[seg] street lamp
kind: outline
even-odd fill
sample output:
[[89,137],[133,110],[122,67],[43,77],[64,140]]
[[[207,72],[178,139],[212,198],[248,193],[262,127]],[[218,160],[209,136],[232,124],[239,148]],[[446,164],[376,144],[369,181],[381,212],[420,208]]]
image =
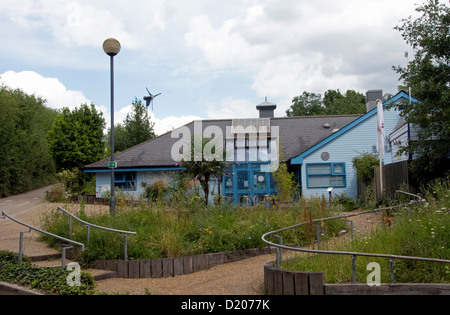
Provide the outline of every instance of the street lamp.
[[110,56],[110,68],[111,76],[110,74],[111,88],[111,162],[109,166],[111,169],[111,188],[110,207],[110,211],[113,216],[115,215],[115,196],[114,174],[114,170],[116,166],[114,162],[114,57],[120,52],[121,46],[119,41],[113,38],[109,38],[104,41],[103,45],[103,49],[106,54]]

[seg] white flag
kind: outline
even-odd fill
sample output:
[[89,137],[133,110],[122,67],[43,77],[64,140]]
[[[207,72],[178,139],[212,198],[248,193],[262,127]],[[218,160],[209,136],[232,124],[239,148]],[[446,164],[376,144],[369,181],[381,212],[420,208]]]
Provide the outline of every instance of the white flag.
[[384,115],[384,109],[383,104],[381,100],[377,100],[377,111],[378,115],[377,124],[377,132],[378,136],[377,149],[380,153],[384,153],[385,151],[385,146],[384,142],[385,136]]

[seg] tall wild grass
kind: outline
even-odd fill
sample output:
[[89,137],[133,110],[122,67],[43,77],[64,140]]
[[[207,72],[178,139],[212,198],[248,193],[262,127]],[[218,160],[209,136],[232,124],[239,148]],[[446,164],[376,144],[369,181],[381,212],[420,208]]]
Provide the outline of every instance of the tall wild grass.
[[[426,200],[418,206],[411,205],[402,208],[393,214],[392,225],[380,225],[375,232],[369,235],[360,235],[351,242],[344,245],[334,246],[328,249],[344,251],[387,254],[444,259],[450,260],[450,180],[432,182],[425,193]],[[352,281],[352,256],[315,255],[314,256],[299,258],[285,262],[284,268],[288,270],[324,272],[326,283],[347,283]],[[450,264],[404,260],[395,260],[394,273],[396,283],[450,283]],[[365,282],[371,271],[367,271],[367,265],[371,262],[378,262],[381,267],[381,279],[383,283],[390,283],[389,259],[366,257],[357,257],[357,282]]]
[[[203,203],[194,199],[182,205],[170,206],[162,202],[152,203],[142,203],[132,206],[118,205],[114,218],[108,213],[87,216],[83,209],[76,215],[85,221],[98,225],[117,229],[137,232],[137,236],[128,236],[128,258],[133,259],[148,259],[187,256],[191,255],[265,247],[267,245],[261,240],[262,235],[270,231],[305,221],[322,217],[333,216],[338,208],[326,202],[325,199],[318,198],[310,200],[301,200],[283,208],[259,206],[254,208],[245,208],[225,203],[221,205],[205,207]],[[115,233],[91,229],[90,241],[83,255],[83,259],[87,262],[102,259],[123,259],[123,237]],[[42,228],[53,233],[63,236],[68,236],[68,217],[56,211],[47,215],[42,222]],[[304,228],[284,234],[284,243],[299,244],[310,242],[315,233],[309,228]],[[86,229],[74,221],[71,239],[81,242],[86,243]],[[324,229],[328,238],[337,235],[342,228],[342,224],[331,222]],[[51,245],[55,245],[55,239],[44,239]]]

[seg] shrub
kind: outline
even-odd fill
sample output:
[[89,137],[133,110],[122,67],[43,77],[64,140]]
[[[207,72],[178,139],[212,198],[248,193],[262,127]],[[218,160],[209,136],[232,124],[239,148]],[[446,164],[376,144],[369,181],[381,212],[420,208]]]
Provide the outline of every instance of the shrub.
[[72,286],[72,287],[67,284],[67,278],[71,272],[61,268],[37,267],[32,265],[25,259],[23,263],[18,263],[18,256],[17,254],[5,251],[0,251],[0,280],[12,283],[17,283],[28,286],[31,288],[41,289],[52,294],[63,295],[88,295],[97,294],[93,277],[85,272],[81,272],[81,286]]
[[296,197],[294,193],[298,191],[298,184],[295,179],[295,175],[289,172],[286,163],[281,163],[278,170],[273,173],[273,178],[275,183],[275,187],[278,193],[276,197],[279,201],[292,201]]
[[379,166],[379,160],[378,156],[367,152],[364,152],[352,159],[353,166],[357,172],[357,178],[362,180],[367,185],[371,184],[374,177],[374,169]]
[[167,182],[164,180],[157,180],[152,183],[153,184],[142,183],[142,185],[145,189],[144,198],[145,198],[150,201],[154,202],[162,198],[168,192],[169,188]]

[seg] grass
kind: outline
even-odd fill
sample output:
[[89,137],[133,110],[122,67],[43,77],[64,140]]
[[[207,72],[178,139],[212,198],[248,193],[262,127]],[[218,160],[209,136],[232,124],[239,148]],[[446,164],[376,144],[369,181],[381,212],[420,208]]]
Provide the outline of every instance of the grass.
[[[352,242],[328,249],[343,251],[391,254],[396,255],[435,258],[450,260],[450,181],[434,182],[429,188],[426,195],[428,201],[416,207],[404,207],[394,214],[392,226],[380,226],[375,232],[368,235],[360,235]],[[283,268],[288,270],[305,271],[317,271],[324,272],[326,283],[347,283],[352,281],[352,256],[334,255],[315,255],[315,256],[299,258],[285,262]],[[450,283],[450,264],[404,260],[396,260],[394,269],[395,283]],[[368,275],[367,266],[370,262],[378,262],[381,267],[381,282],[390,283],[389,259],[367,257],[357,257],[357,278],[359,282],[365,282]]]
[[[169,207],[161,203],[143,203],[133,206],[121,205],[116,208],[116,214],[113,218],[109,213],[87,216],[83,209],[76,215],[83,220],[98,225],[117,229],[137,232],[137,236],[128,236],[128,259],[149,259],[185,256],[226,251],[235,251],[252,248],[261,248],[266,246],[261,237],[265,233],[309,219],[309,212],[313,218],[326,217],[334,215],[337,208],[326,203],[324,199],[317,198],[310,200],[302,200],[282,209],[259,206],[255,208],[243,208],[228,204],[206,207],[200,201],[192,203],[188,206]],[[123,237],[115,233],[108,232],[91,229],[90,241],[82,257],[85,263],[95,260],[106,259],[123,259]],[[66,237],[68,233],[68,217],[54,211],[46,216],[42,223],[42,228],[52,233]],[[308,228],[290,232],[283,236],[284,242],[293,244],[308,243],[315,234]],[[79,224],[74,223],[71,238],[76,241],[86,243],[86,229]],[[331,222],[326,226],[327,236],[331,237],[338,234],[343,227],[341,223]],[[56,245],[56,241],[50,238],[42,237],[51,245]]]

